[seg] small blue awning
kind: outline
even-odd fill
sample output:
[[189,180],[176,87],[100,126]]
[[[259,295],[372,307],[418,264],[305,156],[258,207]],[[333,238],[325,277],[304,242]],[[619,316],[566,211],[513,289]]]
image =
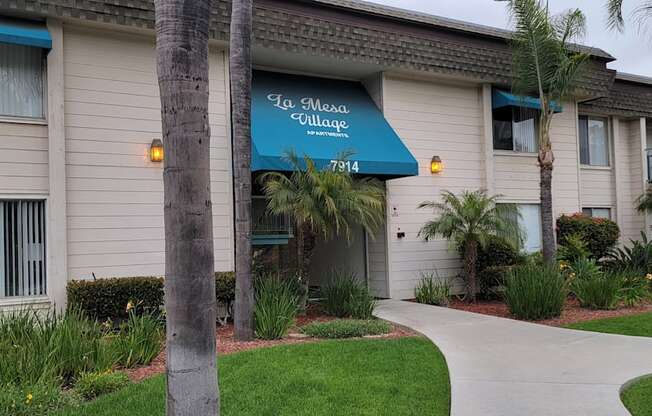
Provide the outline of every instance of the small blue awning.
[[[540,110],[541,108],[541,102],[539,98],[537,98],[526,96],[519,96],[500,90],[494,90],[492,100],[492,108],[500,108],[508,106],[522,107]],[[551,104],[555,113],[559,113],[563,111],[562,106],[553,101]]]
[[52,39],[44,23],[0,17],[0,43],[5,43],[43,48],[48,49],[52,49]]
[[[418,176],[418,163],[385,119],[362,85],[357,82],[346,81],[259,71],[254,71],[252,86],[252,171],[289,171],[293,168],[285,159],[286,152],[292,151],[301,158],[305,155],[311,158],[320,169],[329,167],[346,170],[352,173],[388,177]],[[346,152],[353,153],[344,161],[338,161],[338,156]]]

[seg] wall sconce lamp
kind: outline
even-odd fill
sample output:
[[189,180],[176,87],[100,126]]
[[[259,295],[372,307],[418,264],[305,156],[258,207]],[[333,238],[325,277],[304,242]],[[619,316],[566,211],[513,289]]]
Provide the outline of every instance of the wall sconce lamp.
[[164,150],[162,141],[159,139],[153,139],[153,140],[150,147],[150,160],[153,162],[162,162],[164,159]]
[[442,172],[444,167],[441,158],[438,156],[433,156],[431,161],[430,168],[432,174],[438,174]]

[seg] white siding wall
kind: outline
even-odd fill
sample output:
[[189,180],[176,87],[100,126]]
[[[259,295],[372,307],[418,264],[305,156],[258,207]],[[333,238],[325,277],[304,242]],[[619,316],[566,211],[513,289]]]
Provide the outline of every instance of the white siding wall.
[[581,191],[582,207],[607,207],[612,208],[612,216],[613,218],[616,201],[615,181],[612,169],[597,169],[586,167],[581,167]]
[[47,194],[49,189],[48,174],[48,133],[47,126],[15,123],[0,123],[0,194]]
[[[68,260],[69,278],[81,279],[89,278],[93,272],[99,277],[118,276],[159,275],[164,274],[164,244],[162,164],[149,162],[148,151],[152,139],[161,137],[160,105],[156,75],[154,39],[149,38],[66,28],[64,36],[66,161],[68,218]],[[210,58],[211,173],[214,211],[215,261],[217,270],[232,270],[232,235],[229,148],[227,137],[224,58],[222,52],[212,52]]]
[[[391,77],[386,77],[383,89],[383,101],[386,118],[418,161],[420,176],[388,181],[388,204],[390,212],[396,207],[397,216],[388,215],[390,295],[394,298],[411,298],[421,271],[430,271],[436,268],[440,276],[452,277],[458,274],[460,264],[457,254],[449,250],[448,242],[444,240],[424,241],[416,235],[424,223],[433,217],[432,211],[416,209],[419,203],[426,200],[437,200],[442,190],[457,192],[467,189],[475,190],[483,186],[485,179],[481,88],[474,86],[459,86]],[[433,176],[428,168],[433,155],[439,155],[445,164],[444,172]],[[398,239],[396,235],[399,230],[406,233],[406,238]]]
[[641,141],[640,120],[620,121],[619,141],[615,142],[617,158],[616,162],[619,166],[619,177],[617,187],[617,196],[620,201],[619,206],[622,211],[618,216],[620,220],[621,241],[626,244],[632,239],[640,239],[640,232],[645,229],[645,218],[634,209],[634,201],[643,191],[642,148]]

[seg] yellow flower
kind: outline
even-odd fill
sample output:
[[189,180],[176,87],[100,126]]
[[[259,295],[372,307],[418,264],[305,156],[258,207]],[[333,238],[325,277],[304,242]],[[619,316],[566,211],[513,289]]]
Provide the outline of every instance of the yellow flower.
[[128,312],[134,308],[134,303],[133,305],[132,301],[129,301],[127,304],[126,308],[126,312]]
[[568,264],[564,261],[560,261],[559,266],[561,270],[563,270],[567,268],[568,268]]
[[572,278],[573,278],[577,275],[573,272],[571,272],[569,276]]
[[28,393],[26,397],[26,404],[30,404],[31,400],[32,402],[33,397],[34,396],[30,393]]
[[648,273],[646,276],[646,279],[650,281],[652,281],[652,273]]

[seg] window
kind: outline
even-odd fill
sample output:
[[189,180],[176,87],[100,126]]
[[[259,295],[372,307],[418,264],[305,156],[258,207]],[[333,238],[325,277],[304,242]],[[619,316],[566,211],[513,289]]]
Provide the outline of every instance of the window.
[[0,43],[0,116],[34,118],[44,118],[44,80],[45,56],[42,48],[19,45]]
[[0,297],[37,296],[46,294],[45,231],[45,201],[0,201]]
[[494,149],[499,150],[507,150],[526,153],[533,153],[537,152],[537,138],[539,111],[534,109],[525,108],[519,107],[507,106],[493,109],[493,133]]
[[582,211],[583,214],[590,217],[596,218],[611,219],[611,209],[609,208],[583,208]]
[[583,116],[579,116],[580,161],[582,165],[597,166],[609,166],[609,144],[607,128],[607,120],[602,118]]
[[524,234],[522,249],[529,253],[537,252],[542,249],[542,232],[540,208],[539,204],[518,204],[517,207],[521,217],[519,220],[519,224],[521,229]]

